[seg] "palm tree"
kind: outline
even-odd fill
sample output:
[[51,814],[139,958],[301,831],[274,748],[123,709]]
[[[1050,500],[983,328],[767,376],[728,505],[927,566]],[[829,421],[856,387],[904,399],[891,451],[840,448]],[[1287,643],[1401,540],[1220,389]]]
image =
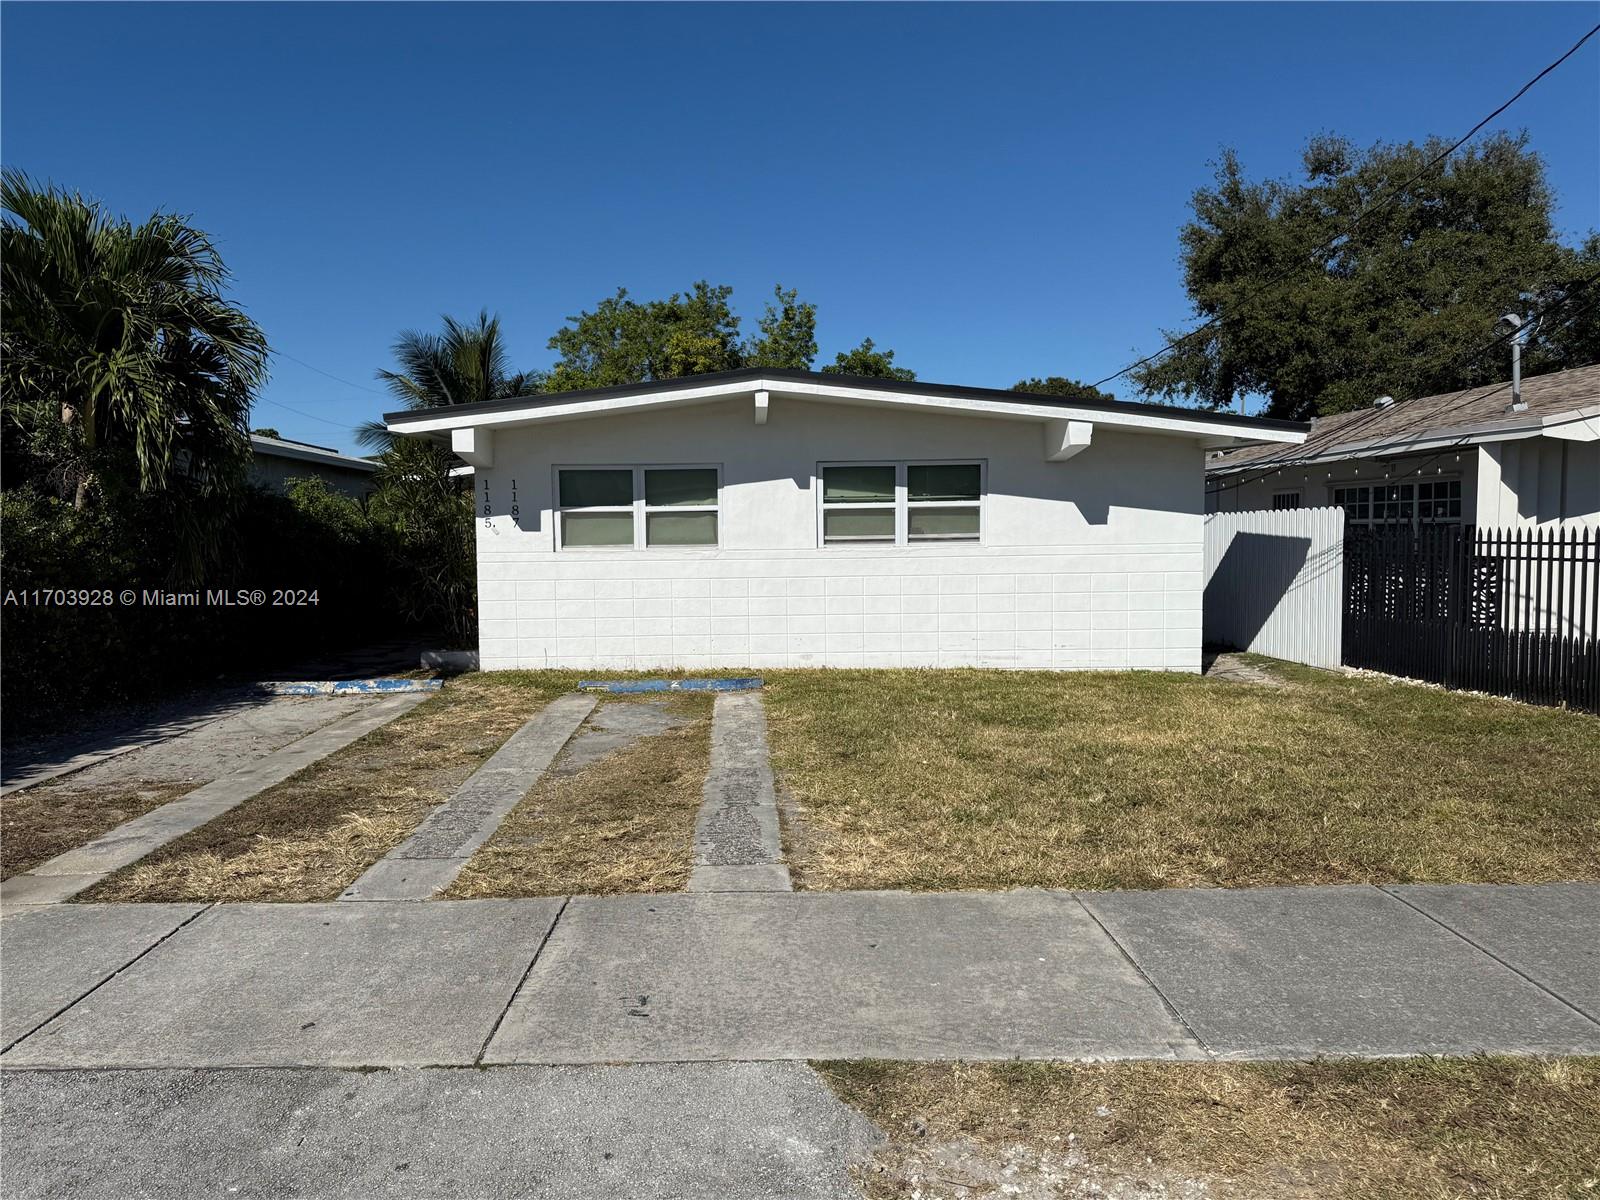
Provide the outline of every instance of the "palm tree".
[[[444,315],[444,332],[438,335],[412,330],[402,332],[392,348],[399,370],[378,370],[377,375],[406,409],[423,409],[486,401],[540,391],[543,377],[535,372],[510,372],[498,316],[491,317],[484,309],[473,323],[464,323]],[[386,450],[395,443],[383,424],[372,420],[358,428],[358,441],[372,449]]]
[[83,509],[97,487],[132,485],[145,492],[165,492],[180,476],[201,501],[233,494],[249,461],[248,417],[252,396],[267,377],[268,347],[261,329],[221,294],[229,275],[209,237],[179,216],[158,212],[140,225],[107,214],[99,203],[57,188],[36,186],[24,173],[6,168],[0,181],[3,229],[0,233],[0,387],[5,392],[5,422],[53,451],[61,487]]

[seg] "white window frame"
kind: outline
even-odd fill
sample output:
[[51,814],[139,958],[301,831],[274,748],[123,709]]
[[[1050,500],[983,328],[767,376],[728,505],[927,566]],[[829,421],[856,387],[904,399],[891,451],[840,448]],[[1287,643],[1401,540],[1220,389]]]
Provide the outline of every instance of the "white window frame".
[[[901,548],[919,548],[938,545],[981,546],[986,543],[987,459],[955,458],[951,459],[909,459],[901,460],[871,459],[818,461],[812,487],[816,496],[816,535],[818,547],[830,550]],[[879,510],[891,507],[888,501],[824,504],[824,470],[833,467],[893,467],[895,471],[893,508],[895,533],[893,541],[874,539],[837,539],[830,541],[825,536],[825,511]],[[972,501],[909,501],[908,468],[921,466],[976,466],[979,470],[979,497]],[[911,509],[974,508],[978,513],[978,534],[977,538],[955,537],[909,538],[909,520]]]
[[[598,553],[636,551],[662,553],[712,551],[720,549],[723,526],[721,519],[721,496],[723,488],[723,469],[721,463],[690,463],[602,464],[567,463],[554,466],[552,474],[555,544],[557,551],[572,553]],[[570,508],[561,505],[560,476],[562,471],[625,471],[632,472],[632,504],[624,506],[594,506]],[[711,505],[648,506],[645,501],[645,472],[654,470],[712,470],[716,472],[715,503]],[[595,546],[567,546],[564,541],[564,516],[567,512],[631,514],[633,518],[633,545]],[[683,514],[709,512],[716,515],[717,541],[713,544],[666,546],[650,546],[647,542],[647,514],[663,512]]]

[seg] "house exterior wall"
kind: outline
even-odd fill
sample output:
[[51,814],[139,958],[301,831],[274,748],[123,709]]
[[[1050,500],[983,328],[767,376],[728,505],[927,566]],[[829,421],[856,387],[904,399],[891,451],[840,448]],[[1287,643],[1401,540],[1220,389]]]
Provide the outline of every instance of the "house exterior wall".
[[1301,508],[1333,504],[1333,488],[1354,484],[1459,478],[1462,482],[1462,521],[1483,528],[1523,528],[1559,525],[1600,526],[1600,443],[1584,443],[1537,436],[1386,459],[1350,459],[1289,469],[1260,480],[1245,471],[1241,485],[1226,477],[1213,477],[1207,487],[1222,489],[1206,496],[1208,512],[1236,512],[1272,509],[1275,494],[1292,490],[1301,493]]
[[1272,509],[1276,493],[1299,492],[1301,508],[1332,506],[1335,487],[1425,480],[1461,480],[1463,522],[1471,522],[1477,505],[1479,462],[1477,450],[1471,446],[1462,449],[1377,459],[1356,458],[1292,468],[1258,479],[1255,472],[1242,472],[1243,483],[1219,475],[1208,480],[1207,512],[1246,512]]
[[1583,443],[1545,437],[1486,444],[1477,449],[1480,480],[1476,510],[1480,528],[1523,528],[1559,525],[1600,526],[1600,443]]
[[249,475],[251,484],[276,493],[286,492],[290,480],[315,477],[323,479],[329,487],[343,494],[359,499],[374,490],[373,477],[370,471],[346,469],[301,459],[277,456],[263,453],[258,450],[253,457]]
[[[1066,462],[1046,462],[1041,423],[775,399],[766,424],[757,426],[749,399],[645,413],[548,423],[495,432],[493,466],[479,468],[475,481],[482,668],[563,666],[588,669],[822,666],[979,666],[1051,669],[1132,667],[1198,671],[1201,645],[1203,455],[1193,439],[1095,429],[1092,445]],[[819,547],[816,472],[821,461],[981,459],[987,464],[982,543]],[[704,465],[721,464],[720,544],[716,549],[557,550],[553,485],[557,466]]]

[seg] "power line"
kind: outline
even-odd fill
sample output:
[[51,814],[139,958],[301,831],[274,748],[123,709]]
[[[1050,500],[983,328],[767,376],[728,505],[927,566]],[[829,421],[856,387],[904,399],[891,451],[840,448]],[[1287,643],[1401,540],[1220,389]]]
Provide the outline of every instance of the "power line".
[[[1317,454],[1276,462],[1254,476],[1242,477],[1207,489],[1207,495],[1216,495],[1264,480],[1283,471],[1305,466],[1318,458]],[[1389,440],[1361,449],[1360,457],[1370,457],[1404,443],[1400,436],[1441,418],[1449,410],[1435,407],[1410,424],[1401,426],[1388,434]],[[1452,404],[1468,397],[1474,401],[1485,399],[1511,387],[1511,380],[1495,386],[1476,385],[1461,389],[1452,400]],[[1534,316],[1540,322],[1583,290],[1600,281],[1597,274],[1568,292]],[[1389,410],[1374,410],[1341,434],[1341,444],[1348,445],[1351,435],[1387,415]],[[1491,352],[1521,331],[1513,329],[1457,362],[1470,362]],[[1557,329],[1600,306],[1600,298],[1566,315]],[[1446,447],[1442,454],[1463,444],[1469,435]]]
[[[1389,204],[1432,170],[1516,102],[1534,86],[1571,57],[1600,30],[1599,23],[1589,30],[1563,54],[1540,71],[1507,100],[1446,149],[1431,160],[1415,175],[1397,188],[1389,189],[1381,200],[1375,200],[1362,208],[1343,231],[1316,248],[1315,253],[1321,254],[1330,250],[1343,238],[1350,237],[1365,219]],[[1218,314],[1194,329],[1171,341],[1159,350],[1090,385],[1098,388],[1166,355],[1184,343],[1220,324],[1224,318]],[[1297,267],[1280,272],[1258,288],[1257,295],[1294,274]]]
[[375,395],[384,396],[384,392],[356,383],[335,375],[283,351],[274,349],[272,353],[276,356],[284,358],[323,376],[352,388]]
[[304,411],[268,398],[262,397],[257,402],[268,404],[305,418],[317,421],[350,432],[358,432],[358,428]]

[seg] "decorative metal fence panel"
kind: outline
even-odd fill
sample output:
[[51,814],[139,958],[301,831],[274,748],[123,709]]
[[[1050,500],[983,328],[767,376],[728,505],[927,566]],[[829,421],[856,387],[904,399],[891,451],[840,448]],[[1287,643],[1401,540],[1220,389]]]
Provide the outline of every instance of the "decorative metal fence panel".
[[1412,527],[1351,528],[1345,540],[1343,648],[1345,664],[1530,701],[1600,712],[1600,530],[1572,528],[1481,530],[1460,526]]
[[1326,668],[1337,667],[1341,661],[1341,621],[1344,509],[1330,508],[1218,513],[1206,516],[1203,625],[1205,641]]

